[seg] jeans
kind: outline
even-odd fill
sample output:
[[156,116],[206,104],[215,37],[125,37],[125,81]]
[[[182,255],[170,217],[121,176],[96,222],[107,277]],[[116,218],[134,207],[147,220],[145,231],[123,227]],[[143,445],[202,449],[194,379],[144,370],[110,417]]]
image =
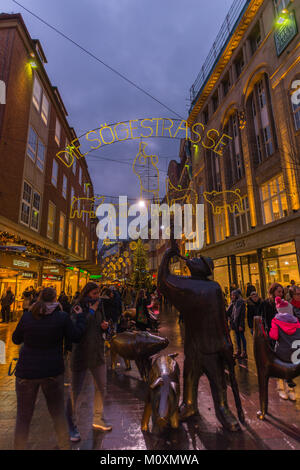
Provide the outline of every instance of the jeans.
[[[103,419],[103,413],[104,401],[106,390],[106,365],[105,363],[89,370],[93,377],[95,386],[94,407],[94,424],[101,424]],[[72,371],[72,391],[67,401],[66,412],[67,419],[70,432],[76,424],[77,408],[78,399],[80,395],[88,369],[78,371]]]
[[241,351],[241,341],[243,345],[243,351],[246,352],[247,348],[246,339],[244,333],[244,331],[235,330],[236,341],[237,343],[238,351]]
[[14,441],[14,450],[26,450],[30,426],[39,389],[41,387],[46,400],[48,409],[53,421],[55,431],[57,436],[58,444],[61,450],[66,450],[70,449],[69,435],[64,410],[64,380],[63,375],[55,377],[51,377],[39,379],[24,379],[16,377],[17,410],[17,414]]

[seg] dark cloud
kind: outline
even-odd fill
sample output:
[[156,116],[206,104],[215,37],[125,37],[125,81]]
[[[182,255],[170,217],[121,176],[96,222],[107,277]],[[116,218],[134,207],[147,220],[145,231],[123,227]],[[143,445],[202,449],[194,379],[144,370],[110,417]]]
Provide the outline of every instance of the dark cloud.
[[[162,0],[85,0],[81,2],[70,0],[19,0],[28,8],[62,31],[141,86],[182,116],[187,117],[189,89],[195,79],[233,0]],[[10,0],[2,0],[1,5],[3,12],[21,12],[32,37],[40,39],[49,62],[46,67],[52,83],[58,86],[69,114],[69,121],[79,135],[102,124],[145,117],[175,117],[171,113],[127,83],[24,11]],[[91,156],[88,161],[96,192],[104,194],[127,194],[131,197],[139,197],[138,181],[132,170],[131,165],[112,162]],[[100,156],[117,160],[133,161],[139,145],[135,141],[104,148],[94,153]],[[174,158],[178,155],[179,141],[160,140],[149,141],[149,152]],[[166,171],[169,159],[160,158],[159,168]],[[163,194],[165,173],[161,172],[161,194]]]

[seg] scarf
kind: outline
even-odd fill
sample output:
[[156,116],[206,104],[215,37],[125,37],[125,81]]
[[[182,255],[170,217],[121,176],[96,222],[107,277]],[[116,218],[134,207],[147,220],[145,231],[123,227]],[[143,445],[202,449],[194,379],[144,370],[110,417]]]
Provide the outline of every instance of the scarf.
[[292,299],[290,303],[295,307],[299,309],[300,309],[300,301],[298,301],[294,299]]
[[59,306],[59,303],[57,302],[46,302],[45,304],[46,308],[46,312],[45,314],[47,315],[52,314],[55,309]]

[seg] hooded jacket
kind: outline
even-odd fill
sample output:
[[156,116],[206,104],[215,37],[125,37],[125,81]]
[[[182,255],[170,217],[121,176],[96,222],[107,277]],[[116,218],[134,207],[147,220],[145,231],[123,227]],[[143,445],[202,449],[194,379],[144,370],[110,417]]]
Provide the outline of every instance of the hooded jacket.
[[231,328],[236,331],[238,331],[240,327],[244,330],[245,330],[245,303],[241,296],[241,291],[238,289],[232,292],[237,296],[236,300],[232,301],[230,305],[227,310],[227,317],[229,317],[230,321]]
[[275,348],[275,352],[279,359],[283,360],[282,361],[291,363],[291,357],[294,351],[293,344],[295,340],[300,340],[300,324],[297,318],[289,313],[279,313],[272,319],[271,329],[269,335],[273,340],[276,340]]

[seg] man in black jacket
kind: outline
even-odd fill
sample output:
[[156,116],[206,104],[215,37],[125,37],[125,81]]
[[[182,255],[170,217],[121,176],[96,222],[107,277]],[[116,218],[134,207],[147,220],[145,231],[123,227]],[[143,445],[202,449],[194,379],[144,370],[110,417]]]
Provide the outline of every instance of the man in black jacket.
[[[244,334],[245,330],[245,303],[242,297],[240,289],[235,289],[237,290],[232,291],[231,296],[232,301],[230,305],[227,310],[227,317],[229,317],[231,329],[235,332],[236,339],[238,350],[234,356],[236,357],[247,358],[247,346],[245,336]],[[243,346],[243,352],[241,355],[241,342]]]

